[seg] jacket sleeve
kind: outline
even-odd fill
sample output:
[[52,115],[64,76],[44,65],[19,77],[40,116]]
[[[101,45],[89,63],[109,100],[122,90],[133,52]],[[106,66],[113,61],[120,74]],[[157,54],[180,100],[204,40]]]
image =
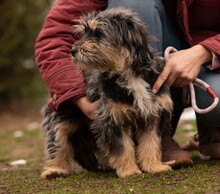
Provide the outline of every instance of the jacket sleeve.
[[212,52],[213,54],[212,64],[206,67],[210,68],[208,69],[214,70],[220,72],[220,34],[213,36],[199,43],[200,44],[202,45]]
[[56,111],[62,107],[68,106],[72,108],[75,106],[70,99],[78,98],[85,95],[85,88],[83,76],[80,72],[71,61],[70,52],[72,45],[77,38],[76,34],[74,34],[72,27],[74,24],[74,20],[78,19],[81,15],[86,13],[90,11],[95,11],[104,9],[106,7],[107,1],[93,0],[58,0],[51,9],[48,14],[45,20],[42,28],[36,40],[35,47],[35,54],[36,62],[42,77],[47,86],[49,92],[52,99],[49,105],[52,109]]

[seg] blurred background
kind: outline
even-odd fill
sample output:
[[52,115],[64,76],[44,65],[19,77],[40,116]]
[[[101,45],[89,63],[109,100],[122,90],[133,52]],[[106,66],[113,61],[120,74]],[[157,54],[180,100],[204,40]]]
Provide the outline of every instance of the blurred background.
[[1,113],[8,110],[15,111],[21,108],[28,107],[33,107],[34,104],[39,104],[47,95],[46,88],[42,80],[35,64],[34,51],[34,46],[36,37],[40,30],[44,19],[48,11],[52,5],[53,0],[19,0],[15,1],[11,0],[0,0],[0,7],[1,18],[0,27],[0,97],[0,109]]
[[[36,38],[42,26],[46,16],[53,3],[53,0],[0,0],[0,11],[1,15],[0,30],[0,180],[5,182],[4,177],[4,171],[7,175],[10,169],[14,170],[14,166],[27,164],[34,165],[33,169],[37,169],[36,164],[42,164],[39,161],[43,160],[44,152],[43,153],[44,148],[40,132],[41,124],[41,116],[40,112],[41,108],[46,102],[48,98],[47,90],[35,63],[34,48]],[[1,181],[0,182],[0,194],[5,192],[1,192]],[[11,184],[7,187],[10,188]]]

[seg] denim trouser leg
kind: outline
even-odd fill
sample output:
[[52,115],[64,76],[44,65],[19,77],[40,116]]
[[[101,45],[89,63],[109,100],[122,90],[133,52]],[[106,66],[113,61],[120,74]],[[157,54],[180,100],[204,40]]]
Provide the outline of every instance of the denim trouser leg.
[[[216,108],[212,111],[208,113],[204,114],[196,114],[197,120],[197,121],[206,126],[216,127],[220,127],[220,103],[219,103]],[[220,98],[220,73],[214,72],[209,70],[205,68],[202,68],[199,74],[198,78],[199,78],[209,84],[215,91]],[[213,102],[213,100],[203,89],[196,87],[195,88],[197,103],[198,107],[201,108],[205,108],[212,104]]]
[[[148,29],[148,33],[150,37],[157,40],[150,42],[151,46],[158,52],[162,54],[167,46],[174,46],[178,50],[187,48],[188,46],[179,35],[167,16],[166,15],[164,7],[161,0],[109,0],[108,4],[108,8],[116,7],[120,6],[124,7],[128,7],[137,12],[146,24]],[[220,74],[209,71],[202,67],[199,77],[208,83],[211,87],[215,89],[216,93],[220,96]],[[171,95],[174,102],[174,120],[178,121],[179,116],[185,107],[183,103],[182,96],[182,88],[177,88],[171,87]],[[203,115],[197,115],[197,121],[204,123],[207,125],[220,127],[220,104],[214,111]],[[211,102],[210,97],[203,91],[198,88],[196,88],[197,103],[199,107],[207,107]]]
[[[133,0],[109,0],[108,4],[108,8],[117,7],[119,6],[124,7],[130,8],[139,14],[139,15],[145,23],[147,26],[149,36],[153,41],[150,42],[151,46],[158,52],[162,54],[164,49],[168,46],[171,45],[175,46],[179,50],[182,46],[182,42],[179,37],[175,30],[171,24],[167,19],[163,4],[162,4],[161,0],[137,0],[139,1]],[[165,37],[167,38],[162,38]]]

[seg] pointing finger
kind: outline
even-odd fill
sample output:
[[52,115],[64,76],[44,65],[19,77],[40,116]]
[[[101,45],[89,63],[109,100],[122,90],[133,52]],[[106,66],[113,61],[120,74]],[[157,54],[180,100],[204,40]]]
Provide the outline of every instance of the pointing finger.
[[166,85],[170,87],[170,86],[174,85],[173,84],[176,80],[178,76],[177,74],[173,74],[171,72],[165,83]]
[[171,70],[170,70],[169,66],[165,66],[164,70],[162,72],[159,76],[154,84],[152,89],[153,93],[157,93],[158,92],[160,88],[168,78],[170,74]]

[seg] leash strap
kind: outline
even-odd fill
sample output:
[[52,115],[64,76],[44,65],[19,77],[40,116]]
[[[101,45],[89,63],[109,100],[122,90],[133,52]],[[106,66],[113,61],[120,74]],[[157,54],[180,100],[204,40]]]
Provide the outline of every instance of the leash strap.
[[[213,110],[217,105],[219,101],[219,99],[215,91],[205,82],[198,78],[196,78],[193,82],[189,84],[190,93],[192,106],[195,112],[196,112],[200,114],[204,114],[209,112]],[[212,104],[208,107],[203,109],[198,108],[196,101],[196,98],[194,85],[195,85],[201,88],[207,92],[213,99],[214,100]],[[175,52],[178,50],[173,47],[167,47],[164,53],[164,58],[166,62],[169,58],[170,53]]]

